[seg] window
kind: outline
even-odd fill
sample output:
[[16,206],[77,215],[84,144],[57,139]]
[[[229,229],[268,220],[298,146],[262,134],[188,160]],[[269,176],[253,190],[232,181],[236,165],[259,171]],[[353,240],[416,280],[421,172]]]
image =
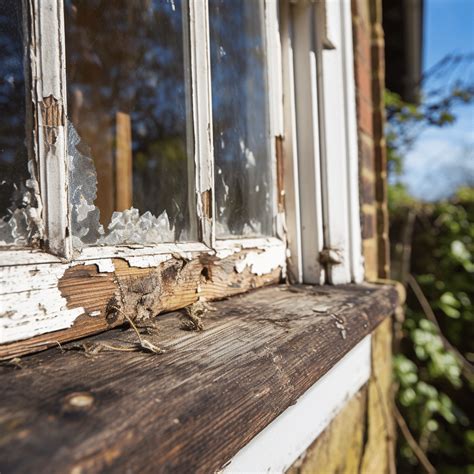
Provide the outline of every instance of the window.
[[0,87],[0,178],[0,245],[21,246],[37,241],[41,234],[40,211],[38,197],[38,188],[34,166],[29,166],[32,153],[30,132],[28,124],[31,120],[31,100],[25,86],[30,80],[28,63],[26,59],[25,38],[29,35],[27,26],[23,20],[23,10],[21,2],[11,2],[0,0]]
[[[0,235],[1,244],[0,291],[5,296],[0,319],[0,344],[36,338],[31,344],[51,344],[50,331],[58,341],[93,333],[120,323],[124,310],[147,317],[203,299],[222,297],[281,280],[287,269],[291,281],[321,284],[361,281],[362,271],[358,203],[357,150],[350,14],[350,2],[294,2],[286,0],[114,0],[106,3],[89,0],[34,0],[23,2],[0,2],[0,109],[8,119],[0,124],[1,206]],[[119,307],[120,314],[109,309]]]

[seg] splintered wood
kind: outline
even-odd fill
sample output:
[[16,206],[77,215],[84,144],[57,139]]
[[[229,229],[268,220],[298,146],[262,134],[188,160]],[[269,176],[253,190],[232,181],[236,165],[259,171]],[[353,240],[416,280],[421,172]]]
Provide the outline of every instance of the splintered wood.
[[[255,247],[223,250],[214,253],[176,254],[123,258],[107,258],[70,264],[54,263],[5,267],[3,273],[7,277],[4,282],[0,281],[0,290],[4,292],[0,320],[0,359],[10,358],[104,331],[127,322],[127,319],[137,322],[147,321],[161,313],[187,307],[195,303],[223,298],[280,281],[284,272],[285,260],[284,245],[263,249]],[[198,331],[201,325],[198,321],[194,326]],[[192,330],[191,323],[187,323],[187,328]]]

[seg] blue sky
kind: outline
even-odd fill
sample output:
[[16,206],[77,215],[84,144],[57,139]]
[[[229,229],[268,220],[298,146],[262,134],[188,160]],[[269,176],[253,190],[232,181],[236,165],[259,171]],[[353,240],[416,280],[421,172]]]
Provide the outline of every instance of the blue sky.
[[[436,199],[450,194],[464,178],[467,173],[474,175],[474,104],[458,107],[455,111],[458,118],[454,125],[442,129],[436,128],[428,128],[420,136],[414,147],[408,155],[405,164],[405,172],[403,179],[411,193],[417,197],[428,199]],[[425,0],[423,70],[428,69],[449,53],[474,53],[474,0]],[[469,70],[472,78],[473,67]]]

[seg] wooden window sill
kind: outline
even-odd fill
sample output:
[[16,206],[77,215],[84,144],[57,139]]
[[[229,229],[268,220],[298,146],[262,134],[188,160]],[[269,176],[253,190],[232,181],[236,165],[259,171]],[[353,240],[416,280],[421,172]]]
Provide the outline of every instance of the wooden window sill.
[[274,419],[292,404],[386,317],[393,313],[398,297],[392,287],[365,284],[333,287],[283,286],[268,287],[212,304],[215,310],[205,314],[203,331],[182,331],[179,312],[158,317],[153,334],[142,336],[166,350],[162,355],[110,350],[106,346],[133,346],[138,336],[130,329],[117,329],[54,349],[0,365],[0,433],[0,472],[96,472],[106,470],[112,472],[211,472],[218,469]]

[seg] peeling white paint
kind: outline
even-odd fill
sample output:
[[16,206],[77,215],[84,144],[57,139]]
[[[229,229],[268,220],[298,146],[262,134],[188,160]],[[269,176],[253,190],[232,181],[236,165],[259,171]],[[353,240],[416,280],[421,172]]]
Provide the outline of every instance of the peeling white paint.
[[11,267],[3,270],[8,272],[9,278],[1,277],[0,286],[2,295],[0,305],[0,343],[6,343],[30,338],[34,336],[71,327],[77,317],[85,312],[84,308],[68,309],[66,300],[61,294],[57,286],[60,279],[69,266],[68,264],[47,264],[43,265]]
[[[0,344],[27,339],[34,336],[71,327],[78,316],[86,313],[85,308],[67,309],[67,302],[58,289],[58,283],[67,269],[76,265],[96,265],[100,273],[111,273],[115,271],[114,258],[126,260],[131,267],[152,268],[174,258],[189,260],[203,254],[212,255],[220,259],[226,258],[244,250],[250,250],[247,254],[236,266],[236,270],[240,272],[249,267],[251,272],[257,275],[262,275],[280,267],[285,274],[286,245],[281,240],[274,238],[254,238],[217,241],[214,250],[201,243],[186,243],[162,244],[155,246],[86,247],[81,250],[79,257],[71,262],[63,262],[58,258],[44,252],[32,251],[4,252],[13,258],[7,262],[3,263],[0,275]],[[100,317],[100,312],[95,311],[87,314],[93,317]]]
[[[202,243],[194,242],[188,243],[165,243],[157,245],[132,245],[110,246],[101,246],[85,247],[80,250],[76,257],[76,261],[93,260],[105,258],[118,258],[132,261],[136,257],[150,258],[161,255],[174,254],[178,255],[182,258],[190,259],[195,255],[201,253],[209,252],[210,248]],[[145,260],[138,259],[137,262],[144,262]]]
[[203,242],[210,247],[214,244],[215,234],[213,227],[213,220],[206,213],[202,202],[204,193],[208,193],[207,203],[212,210],[214,203],[214,180],[213,139],[210,64],[210,55],[208,13],[208,2],[200,1],[190,1],[187,10],[189,17],[189,29],[184,29],[190,34],[187,43],[191,45],[189,53],[191,89],[190,87],[192,120],[190,124],[193,128],[193,135],[189,138],[193,141],[194,157],[195,191],[199,233]]
[[158,267],[160,264],[173,258],[173,256],[169,254],[164,254],[160,255],[151,255],[143,256],[127,257],[126,260],[131,267],[144,268]]
[[108,259],[107,258],[103,259],[100,259],[88,261],[80,262],[86,265],[96,265],[99,272],[100,273],[111,273],[115,271],[115,267],[113,262],[112,259]]
[[283,241],[279,239],[270,237],[266,238],[262,238],[229,239],[217,241],[215,245],[215,256],[222,259],[239,252],[244,249],[256,249],[265,251],[274,247],[285,249],[285,245]]
[[260,276],[269,273],[279,267],[282,268],[283,273],[285,273],[285,266],[286,254],[285,249],[276,246],[265,250],[259,251],[253,251],[248,253],[240,260],[235,265],[235,270],[239,273],[243,272],[249,266],[251,273]]

